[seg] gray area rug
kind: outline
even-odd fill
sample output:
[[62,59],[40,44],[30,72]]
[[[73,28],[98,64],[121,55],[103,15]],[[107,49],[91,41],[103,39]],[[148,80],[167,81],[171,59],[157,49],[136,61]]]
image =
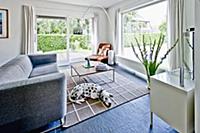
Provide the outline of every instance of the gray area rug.
[[101,101],[97,100],[88,99],[88,100],[80,105],[79,104],[71,103],[68,99],[67,106],[67,115],[65,125],[65,127],[69,127],[79,123],[83,121],[93,117],[99,114],[118,106],[135,99],[145,95],[149,93],[149,90],[144,86],[138,85],[136,82],[132,81],[125,77],[117,73],[115,75],[115,82],[112,82],[112,73],[106,72],[107,73],[96,74],[81,78],[80,82],[78,78],[79,77],[71,77],[68,72],[66,73],[67,79],[67,93],[69,93],[73,87],[80,83],[89,82],[95,83],[100,85],[109,92],[113,94],[115,103],[113,102],[112,106],[109,108],[105,107],[103,103]]

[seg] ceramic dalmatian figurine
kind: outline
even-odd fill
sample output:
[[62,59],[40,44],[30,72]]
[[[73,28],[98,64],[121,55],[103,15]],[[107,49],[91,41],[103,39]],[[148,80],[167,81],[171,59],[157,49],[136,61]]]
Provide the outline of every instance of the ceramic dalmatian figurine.
[[99,99],[108,107],[110,107],[112,103],[113,99],[113,95],[108,92],[105,90],[100,86],[96,84],[92,83],[82,83],[82,84],[75,86],[72,90],[69,95],[69,100],[72,102],[80,104],[86,100],[86,98]]

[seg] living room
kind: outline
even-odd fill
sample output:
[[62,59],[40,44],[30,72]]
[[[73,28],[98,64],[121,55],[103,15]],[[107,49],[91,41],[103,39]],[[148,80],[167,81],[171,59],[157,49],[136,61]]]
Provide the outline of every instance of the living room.
[[0,104],[0,132],[67,132],[78,133],[82,132],[93,133],[119,133],[126,132],[145,133],[149,132],[162,133],[172,133],[181,132],[185,133],[196,132],[200,132],[200,117],[199,113],[200,109],[199,98],[200,98],[199,79],[200,75],[199,71],[200,65],[198,60],[200,45],[198,45],[199,40],[200,18],[198,14],[200,10],[200,0],[99,0],[0,0]]

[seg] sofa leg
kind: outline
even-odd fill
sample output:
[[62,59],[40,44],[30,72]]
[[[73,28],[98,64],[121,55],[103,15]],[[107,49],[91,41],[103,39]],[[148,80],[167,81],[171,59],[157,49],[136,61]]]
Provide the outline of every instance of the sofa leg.
[[64,124],[63,119],[58,120],[60,121],[60,125],[62,126]]
[[64,123],[64,118],[63,118],[61,119],[60,120],[60,125],[63,126],[65,122]]
[[60,126],[61,128],[65,128],[66,117],[62,118],[58,121],[60,121]]
[[[46,130],[41,132],[42,133],[47,133],[52,131],[56,131],[58,129],[63,127],[62,123],[62,119],[59,119],[59,122],[60,124],[56,126],[50,128]],[[57,119],[57,121],[58,121],[58,120]]]

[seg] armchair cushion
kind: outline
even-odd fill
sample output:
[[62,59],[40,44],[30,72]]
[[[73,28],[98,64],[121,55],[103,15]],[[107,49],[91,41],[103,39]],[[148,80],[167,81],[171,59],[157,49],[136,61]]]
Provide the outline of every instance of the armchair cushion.
[[92,55],[88,57],[91,59],[89,60],[96,61],[101,61],[105,59],[108,59],[108,57],[106,56]]
[[108,56],[99,56],[97,59],[97,61],[103,61],[108,59]]
[[103,53],[103,49],[101,48],[99,48],[97,55],[101,56]]

